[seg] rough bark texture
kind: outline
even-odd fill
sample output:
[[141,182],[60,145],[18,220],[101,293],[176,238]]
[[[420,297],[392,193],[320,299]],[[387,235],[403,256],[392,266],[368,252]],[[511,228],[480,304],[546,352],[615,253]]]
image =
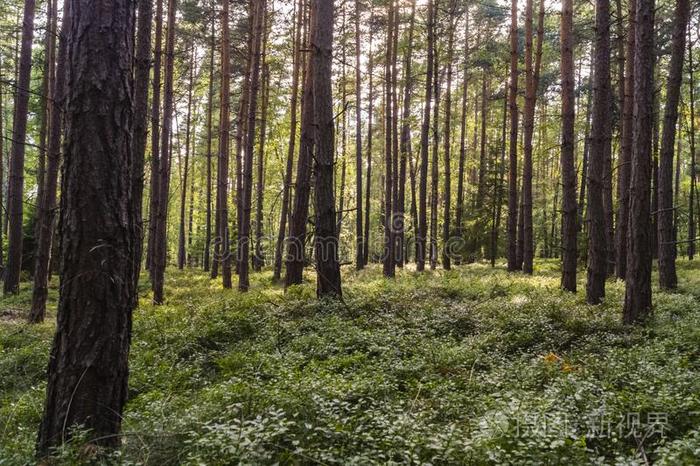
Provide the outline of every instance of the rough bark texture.
[[562,4],[561,36],[561,71],[562,93],[562,138],[560,159],[562,182],[562,270],[561,285],[564,290],[576,293],[577,237],[577,224],[576,177],[574,157],[574,142],[575,134],[574,130],[575,118],[574,75],[573,64],[573,0],[564,0]]
[[[31,310],[28,319],[32,323],[42,322],[45,316],[49,274],[49,269],[53,237],[56,205],[58,173],[60,164],[64,95],[66,80],[67,36],[70,19],[66,11],[62,22],[58,54],[55,81],[49,104],[49,114],[50,118],[46,173],[44,194],[40,200],[38,224],[38,237]],[[138,268],[134,269],[134,285],[137,285]]]
[[673,174],[674,167],[673,162],[679,101],[682,81],[683,63],[685,52],[685,40],[690,8],[688,0],[677,0],[675,9],[673,30],[671,58],[668,78],[666,86],[666,100],[664,112],[664,121],[659,164],[658,193],[659,200],[658,211],[658,231],[659,253],[658,265],[659,273],[659,283],[662,288],[671,289],[677,287],[677,277],[675,264],[676,254],[676,247],[674,235]]
[[61,208],[61,290],[58,307],[57,326],[48,369],[48,382],[45,407],[38,440],[38,454],[44,457],[52,447],[69,440],[72,426],[81,425],[90,430],[91,443],[112,447],[119,446],[122,409],[127,398],[128,359],[131,330],[131,316],[134,299],[133,264],[134,231],[130,209],[130,183],[132,116],[132,62],[134,3],[130,0],[115,0],[101,3],[72,0],[66,5],[71,11],[68,58],[69,76],[66,112],[66,155],[63,170]]
[[517,17],[517,0],[511,0],[510,47],[510,70],[509,93],[510,130],[509,143],[509,186],[507,231],[508,235],[508,271],[517,271],[517,260],[516,256],[517,244],[518,206],[517,171],[517,162],[518,112],[517,104],[518,72],[518,40]]
[[596,11],[595,68],[593,93],[592,136],[588,165],[587,181],[588,189],[588,217],[589,231],[586,299],[589,304],[599,304],[605,295],[605,282],[607,274],[607,253],[603,193],[604,161],[606,154],[606,143],[609,144],[610,118],[610,42],[609,33],[610,27],[609,0],[596,0]]
[[25,0],[24,5],[18,73],[10,157],[7,204],[8,222],[8,243],[7,262],[4,274],[4,294],[15,294],[19,292],[19,283],[22,258],[23,232],[23,212],[24,172],[25,147],[31,74],[32,46],[34,27],[34,18],[35,0]]
[[334,131],[331,78],[332,74],[332,55],[334,12],[334,3],[323,0],[312,0],[312,23],[311,56],[314,94],[314,118],[316,130],[314,136],[314,159],[315,229],[315,252],[317,279],[317,296],[342,296],[340,270],[338,259],[338,238],[336,228],[336,216],[333,184],[334,140]]
[[630,200],[625,299],[623,310],[623,322],[627,324],[645,320],[650,313],[652,304],[651,285],[652,254],[651,247],[650,189],[651,185],[651,150],[653,123],[654,14],[654,0],[637,0],[635,42],[634,69],[635,80],[634,89],[634,113],[632,159],[630,186]]

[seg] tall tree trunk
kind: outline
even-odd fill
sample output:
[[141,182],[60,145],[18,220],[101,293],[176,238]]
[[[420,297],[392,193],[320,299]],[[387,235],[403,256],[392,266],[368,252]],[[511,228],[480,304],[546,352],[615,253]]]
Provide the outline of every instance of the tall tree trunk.
[[187,109],[185,125],[185,152],[183,172],[181,188],[180,211],[179,231],[178,240],[178,252],[177,265],[180,270],[184,268],[187,258],[185,218],[186,214],[186,196],[188,184],[189,171],[191,130],[192,108],[195,68],[196,59],[194,46],[192,49],[192,54],[189,68],[190,70],[188,84],[188,88]]
[[575,106],[574,83],[573,54],[573,0],[564,0],[562,4],[561,37],[561,64],[562,102],[562,128],[560,161],[562,185],[562,222],[561,226],[562,256],[562,268],[561,285],[564,290],[576,293],[577,253],[577,223],[576,180],[574,147],[575,133]]
[[[460,149],[458,166],[457,187],[457,200],[455,216],[455,226],[458,237],[463,241],[463,223],[464,201],[464,184],[466,153],[466,133],[467,111],[468,74],[469,66],[469,48],[468,44],[469,24],[469,12],[467,8],[465,12],[464,53],[462,66],[463,72],[461,90],[461,105],[460,128]],[[454,262],[461,263],[461,257],[457,258]]]
[[7,205],[8,217],[8,245],[7,262],[4,275],[4,294],[17,294],[19,290],[19,284],[22,256],[23,235],[22,230],[23,224],[24,162],[31,74],[32,44],[34,29],[35,0],[25,0],[24,5],[19,63],[12,135]]
[[360,4],[360,0],[355,0],[355,15],[354,22],[355,44],[355,151],[356,185],[356,252],[355,263],[357,271],[363,269],[365,264],[363,250],[364,252],[363,217],[362,160],[362,113],[361,100],[362,92],[361,59]]
[[[61,191],[61,282],[56,331],[49,361],[45,408],[39,433],[38,454],[42,457],[48,455],[51,448],[71,439],[67,426],[81,425],[91,431],[93,444],[118,448],[123,408],[128,396],[128,360],[132,310],[134,303],[133,250],[137,228],[131,216],[124,215],[131,207],[131,185],[132,79],[131,74],[134,27],[134,1],[114,0],[99,5],[71,0],[66,4],[73,16],[70,22],[68,59],[70,86],[66,102],[66,152]],[[85,112],[85,108],[102,110],[95,112]],[[103,27],[107,17],[111,27]]]
[[[592,111],[592,89],[587,92],[584,134],[584,143],[581,166],[580,173],[580,187],[578,201],[578,217],[577,228],[578,232],[587,231],[587,217],[584,218],[586,210],[586,188],[587,184],[588,164],[590,152],[590,143],[591,141],[590,134]],[[587,253],[587,246],[581,252],[584,258]],[[595,70],[591,70],[594,75]],[[593,75],[590,79],[592,82]]]
[[[438,262],[438,193],[439,171],[439,118],[440,94],[439,57],[436,49],[434,53],[433,72],[433,96],[434,100],[433,113],[433,123],[432,130],[433,136],[431,165],[430,215],[429,257],[431,270],[435,270]],[[435,10],[439,11],[439,1],[435,0]]]
[[616,276],[621,279],[625,279],[627,260],[627,243],[629,219],[629,191],[631,170],[633,121],[635,68],[634,61],[636,18],[636,0],[628,0],[628,25],[625,55],[624,98],[622,112],[622,122],[620,159],[618,163],[618,177],[617,184],[618,195],[617,228],[615,241],[616,253]]
[[394,0],[390,0],[387,15],[387,37],[386,41],[384,105],[385,127],[384,135],[385,139],[384,149],[385,161],[385,169],[384,180],[385,184],[384,207],[384,241],[383,264],[383,273],[385,277],[395,277],[395,245],[393,217],[394,208],[393,201],[393,176],[393,159],[392,154],[393,142],[392,135],[394,114],[393,110],[392,89],[392,67],[393,53]]
[[[69,23],[68,18],[64,16],[60,34],[60,40],[56,64],[55,76],[49,77],[53,83],[49,85],[50,93],[48,97],[49,133],[44,195],[39,199],[38,236],[32,300],[32,305],[28,318],[29,322],[34,323],[43,322],[45,316],[51,251],[53,238],[56,203],[56,193],[61,151],[61,135],[63,116],[63,108],[66,78],[65,69],[67,54],[66,36]],[[137,285],[138,271],[138,266],[135,270],[134,285]],[[50,29],[47,33],[54,35],[58,32],[54,29]],[[140,128],[135,125],[135,138],[141,134],[136,131]],[[134,153],[134,162],[139,154]],[[142,110],[146,112],[145,108],[138,107]]]
[[175,38],[176,0],[168,0],[168,17],[166,39],[163,114],[161,133],[161,152],[159,164],[158,187],[159,196],[156,215],[156,226],[154,242],[153,272],[153,304],[162,304],[164,299],[164,277],[167,255],[167,219],[171,163],[170,159],[171,147],[171,125],[173,110],[174,53]]
[[[297,166],[294,201],[290,223],[290,231],[287,246],[285,288],[302,283],[305,260],[305,250],[307,230],[306,226],[308,218],[311,175],[314,146],[314,77],[312,73],[312,59],[308,58],[306,62],[306,69],[304,73],[301,116],[299,159]],[[311,7],[309,17],[309,24],[313,24],[315,20],[316,9]],[[307,44],[312,44],[309,36]]]
[[510,47],[509,105],[510,121],[509,154],[509,188],[508,211],[508,223],[507,227],[508,237],[508,271],[517,271],[517,232],[518,216],[517,161],[518,115],[517,101],[518,77],[518,39],[517,16],[517,0],[511,0]]
[[212,119],[214,100],[214,58],[216,45],[215,38],[215,22],[212,18],[210,42],[209,78],[208,91],[207,114],[206,158],[207,163],[206,170],[206,209],[205,232],[205,238],[203,264],[204,271],[210,271],[212,217],[212,207],[211,203],[212,197],[212,144],[213,126]]
[[651,311],[652,300],[651,291],[651,270],[652,266],[651,245],[650,195],[651,181],[651,143],[653,124],[653,79],[654,57],[654,0],[637,0],[634,63],[634,107],[630,191],[629,230],[627,248],[627,264],[625,298],[623,310],[623,322],[629,324],[644,320]]
[[333,183],[334,141],[331,75],[332,77],[332,54],[334,11],[334,3],[321,0],[312,0],[312,37],[311,42],[314,46],[311,54],[314,95],[314,118],[316,130],[314,140],[314,184],[316,221],[315,226],[315,252],[317,276],[317,296],[322,296],[342,296],[340,270],[338,259],[338,235],[336,229],[336,216]]
[[297,129],[298,124],[297,117],[300,72],[302,67],[301,59],[302,33],[302,22],[304,18],[304,0],[298,0],[295,7],[295,24],[293,44],[293,62],[290,112],[290,130],[284,179],[279,227],[275,250],[275,258],[273,274],[273,281],[280,281],[283,258],[282,256],[287,227],[287,222],[289,215],[290,193],[292,181],[292,174],[294,163],[294,155],[296,147]]
[[671,58],[666,89],[666,100],[664,112],[664,121],[659,166],[658,193],[659,201],[657,218],[659,249],[659,256],[658,265],[660,287],[667,289],[674,289],[677,285],[677,277],[675,264],[676,254],[676,243],[673,232],[674,228],[673,181],[673,150],[675,145],[676,127],[678,116],[678,106],[682,81],[686,31],[690,13],[689,0],[677,0],[675,9],[673,26]]
[[452,254],[450,241],[451,229],[450,219],[451,195],[451,156],[450,152],[451,148],[451,118],[452,96],[451,90],[453,74],[454,44],[454,39],[456,24],[456,4],[455,0],[450,0],[448,12],[450,20],[448,36],[447,55],[447,80],[445,98],[444,149],[444,183],[443,206],[443,240],[442,263],[444,269],[448,271],[451,267],[451,254]]
[[260,79],[261,57],[261,49],[265,11],[265,0],[254,0],[252,4],[254,8],[253,19],[253,39],[251,51],[250,85],[247,115],[246,148],[244,156],[242,180],[243,189],[242,198],[242,212],[238,242],[239,266],[238,287],[239,291],[247,291],[249,287],[249,269],[251,220],[252,194],[252,177],[253,155],[255,143],[257,104]]
[[153,272],[156,230],[156,213],[158,208],[159,194],[159,180],[158,175],[160,171],[160,129],[161,73],[162,51],[162,36],[163,0],[156,0],[155,35],[153,67],[152,95],[151,106],[151,149],[150,172],[150,191],[147,254],[145,265],[150,274],[152,283],[155,276]]
[[[4,160],[5,156],[4,147],[4,100],[2,85],[2,59],[0,59],[0,268],[4,263],[4,250],[3,245],[4,221],[2,212],[6,211],[4,204]],[[3,277],[0,271],[0,281]]]
[[589,232],[586,298],[589,304],[599,304],[605,295],[605,282],[607,274],[607,253],[603,193],[604,173],[606,150],[606,145],[609,145],[610,117],[610,39],[609,35],[610,27],[609,0],[596,0],[596,23],[594,93],[593,99],[592,136],[587,177],[588,191],[588,210]]
[[688,219],[688,247],[687,251],[689,260],[693,260],[696,248],[695,243],[696,238],[695,211],[695,199],[697,186],[696,175],[696,156],[695,123],[695,117],[694,70],[692,49],[693,43],[689,37],[688,44],[689,89],[690,111],[690,154],[691,158],[690,162],[690,185],[689,196]]
[[262,64],[262,98],[260,120],[260,130],[256,179],[256,209],[255,232],[255,248],[253,258],[253,270],[260,271],[264,265],[264,256],[262,248],[263,232],[263,217],[265,162],[265,148],[267,128],[267,115],[269,100],[269,78],[270,80],[269,66],[266,60],[268,33],[267,19],[265,15],[264,21],[261,58]]
[[[364,224],[363,259],[364,265],[368,264],[369,258],[370,226],[370,205],[372,162],[372,142],[374,99],[373,72],[373,32],[371,26],[369,29],[368,73],[369,77],[368,90],[368,119],[367,142],[367,177],[364,216],[365,214]],[[370,3],[370,24],[372,24],[374,17],[372,6]]]
[[416,262],[418,271],[423,271],[425,267],[426,246],[427,232],[427,189],[428,167],[429,134],[430,128],[431,106],[431,101],[433,93],[433,76],[434,68],[433,64],[434,58],[434,45],[435,39],[434,34],[435,24],[433,0],[428,0],[427,10],[427,60],[426,64],[427,70],[427,74],[425,87],[424,110],[421,132],[420,165],[419,190],[419,201],[418,205],[419,215],[419,226],[416,238]]

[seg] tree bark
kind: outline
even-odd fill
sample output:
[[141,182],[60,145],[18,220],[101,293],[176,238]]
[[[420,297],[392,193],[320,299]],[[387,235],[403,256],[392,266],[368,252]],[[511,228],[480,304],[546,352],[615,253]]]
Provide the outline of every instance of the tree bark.
[[449,9],[448,13],[450,20],[448,35],[447,56],[447,82],[445,96],[445,114],[443,150],[444,162],[444,182],[443,205],[443,240],[442,263],[444,269],[448,271],[451,267],[451,254],[452,254],[450,241],[451,229],[450,217],[451,213],[451,156],[450,152],[451,148],[451,119],[452,97],[451,89],[453,74],[454,44],[454,39],[456,24],[456,4],[455,0],[450,0]]
[[156,224],[154,242],[153,271],[153,304],[162,304],[164,300],[164,277],[167,255],[167,219],[171,163],[170,158],[171,146],[170,142],[173,107],[174,55],[176,10],[176,0],[168,0],[168,17],[166,39],[164,87],[163,118],[160,143],[161,151],[159,164],[158,185],[159,196],[155,218]]
[[20,52],[13,126],[9,172],[7,205],[8,219],[8,244],[7,261],[4,276],[4,294],[17,294],[19,290],[19,283],[22,260],[23,232],[23,208],[25,147],[31,74],[32,44],[34,30],[35,0],[25,0],[24,4]]
[[[365,216],[364,222],[363,259],[364,264],[367,265],[369,261],[370,223],[370,203],[372,166],[373,118],[374,103],[373,62],[373,31],[371,27],[369,29],[368,73],[369,77],[368,88],[368,118],[367,141],[367,177],[364,214]],[[374,17],[372,6],[370,3],[370,24],[372,24]]]
[[[433,135],[431,165],[430,219],[429,252],[430,269],[435,271],[438,261],[438,194],[439,172],[439,140],[440,136],[439,125],[440,87],[441,85],[439,73],[439,56],[438,58],[437,48],[434,52],[433,71],[433,96],[434,100],[432,133]],[[435,0],[435,10],[439,11],[439,1]]]
[[334,141],[334,130],[331,81],[332,73],[332,55],[334,12],[334,3],[322,0],[312,0],[312,50],[311,55],[314,95],[314,118],[316,130],[314,136],[314,165],[315,221],[315,253],[317,277],[317,293],[319,297],[329,296],[342,297],[340,269],[338,259],[338,241],[333,183]]
[[192,54],[189,66],[190,70],[188,82],[188,86],[187,109],[185,125],[185,151],[184,164],[181,188],[180,211],[179,231],[178,240],[178,254],[177,263],[178,269],[183,270],[187,260],[186,236],[185,223],[187,190],[190,165],[190,154],[191,128],[193,91],[196,59],[195,54],[195,48],[192,46]]
[[562,249],[562,268],[561,285],[564,290],[576,293],[577,253],[577,222],[578,218],[576,196],[576,176],[574,159],[575,121],[574,71],[573,66],[573,0],[564,0],[562,4],[561,37],[561,64],[562,102],[562,128],[560,161],[562,184],[562,229],[561,233]]
[[[66,75],[67,42],[66,42],[70,18],[64,14],[63,22],[61,26],[60,39],[56,63],[55,76],[49,77],[54,83],[48,87],[51,91],[48,101],[49,133],[44,195],[39,199],[40,203],[37,229],[38,233],[37,248],[31,309],[28,318],[30,323],[42,323],[45,317],[48,288],[49,268],[53,237],[56,205],[56,193],[61,151],[61,136]],[[134,287],[137,283],[138,268],[135,268]],[[56,30],[50,30],[50,34],[56,34]],[[138,155],[134,151],[134,160]],[[135,124],[135,136],[137,128]]]
[[384,130],[385,142],[384,146],[385,164],[384,180],[385,184],[384,203],[384,241],[383,264],[383,273],[385,277],[394,277],[396,260],[395,259],[394,212],[393,160],[392,153],[393,144],[392,135],[394,114],[393,110],[392,89],[392,67],[393,53],[394,0],[390,0],[387,15],[387,32],[385,66],[385,87],[384,106],[385,126]]
[[255,271],[260,271],[264,265],[265,260],[262,248],[263,232],[263,214],[264,192],[265,162],[265,147],[267,131],[267,115],[269,100],[269,66],[266,60],[268,34],[267,17],[264,18],[261,59],[262,65],[262,98],[260,118],[260,129],[256,178],[256,209],[255,232],[255,247],[252,264]]
[[419,188],[419,200],[418,204],[419,216],[419,226],[416,238],[416,262],[418,271],[423,271],[425,266],[427,228],[427,187],[429,138],[431,111],[431,101],[433,93],[433,81],[434,41],[435,43],[434,31],[435,25],[433,0],[428,0],[427,10],[427,59],[426,63],[427,71],[425,88],[424,109],[423,119],[421,129],[420,167]]
[[650,195],[651,181],[651,143],[653,124],[653,78],[654,56],[654,0],[637,0],[634,65],[634,107],[630,191],[629,226],[627,249],[627,262],[625,296],[623,311],[623,323],[630,324],[645,320],[650,313],[652,304],[651,287],[651,270],[652,266],[651,243]]
[[[464,48],[462,85],[461,86],[461,106],[460,129],[460,149],[458,166],[457,187],[457,200],[455,216],[455,226],[458,238],[459,237],[463,243],[463,223],[464,201],[464,184],[466,153],[466,141],[467,103],[469,56],[468,36],[469,32],[469,11],[465,10]],[[455,257],[455,263],[461,263],[461,257]]]
[[356,185],[356,252],[355,263],[357,271],[363,269],[365,264],[364,260],[363,210],[362,145],[362,103],[361,99],[362,93],[361,58],[360,5],[360,0],[355,0],[355,15],[354,22],[355,44],[355,151]]
[[688,216],[688,247],[687,251],[689,260],[693,260],[696,248],[695,243],[696,232],[695,215],[695,199],[697,187],[696,174],[696,151],[695,128],[695,119],[694,70],[692,49],[694,44],[689,37],[688,44],[689,87],[690,113],[690,152],[691,160],[690,175],[691,179],[690,182]]
[[666,100],[664,112],[664,121],[659,165],[658,192],[659,203],[657,217],[659,249],[659,256],[658,265],[660,287],[667,289],[674,289],[677,285],[677,277],[675,264],[676,254],[676,242],[674,236],[674,216],[675,208],[673,204],[673,150],[675,146],[676,126],[678,115],[678,106],[682,81],[686,31],[690,13],[689,0],[678,0],[675,7],[671,51],[671,58],[666,89]]
[[162,36],[163,0],[157,0],[156,7],[154,53],[151,110],[151,141],[150,186],[147,256],[145,265],[150,274],[151,281],[154,281],[153,265],[154,261],[156,229],[156,213],[158,209],[159,193],[159,180],[158,175],[160,171],[160,122],[161,78],[162,46]]
[[[129,0],[112,0],[100,5],[72,0],[66,4],[71,13],[68,60],[70,82],[66,103],[66,152],[61,191],[61,282],[56,331],[49,361],[45,408],[38,438],[38,455],[43,457],[49,454],[50,449],[70,439],[72,426],[80,425],[90,430],[90,443],[111,448],[119,447],[122,412],[127,398],[128,366],[132,310],[134,302],[133,251],[137,229],[130,214],[131,179],[132,85],[131,68],[132,64],[134,3]],[[97,110],[85,113],[85,108]]]
[[605,282],[607,275],[607,254],[603,192],[606,145],[609,145],[610,119],[610,40],[609,33],[610,27],[609,0],[596,0],[596,9],[595,73],[594,77],[592,131],[587,177],[588,193],[588,211],[589,231],[586,299],[589,304],[599,304],[605,295]]
[[207,168],[206,166],[206,209],[205,232],[205,238],[203,264],[204,271],[210,271],[212,216],[212,207],[211,203],[212,197],[212,145],[213,123],[212,123],[214,99],[214,58],[216,45],[215,40],[215,22],[212,18],[210,42],[209,80],[208,89],[207,118],[206,153]]
[[518,214],[517,161],[518,115],[517,101],[518,77],[518,39],[517,16],[517,0],[511,0],[510,47],[510,69],[509,92],[510,131],[509,142],[509,188],[508,211],[508,223],[507,227],[508,237],[508,271],[517,271],[517,234]]

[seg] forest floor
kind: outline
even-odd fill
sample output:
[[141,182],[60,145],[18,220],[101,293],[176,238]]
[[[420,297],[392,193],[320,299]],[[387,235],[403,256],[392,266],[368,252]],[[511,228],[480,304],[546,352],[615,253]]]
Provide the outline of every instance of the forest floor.
[[[604,305],[586,306],[583,291],[575,295],[559,291],[558,262],[538,261],[533,278],[478,264],[422,274],[401,270],[394,281],[383,280],[379,266],[360,272],[344,271],[344,301],[316,301],[313,282],[285,293],[271,282],[271,272],[253,275],[252,292],[225,291],[201,271],[167,271],[167,304],[156,308],[148,302],[148,283],[142,283],[142,303],[135,313],[131,354],[130,398],[123,419],[123,448],[111,456],[115,464],[360,464],[381,463],[482,464],[696,464],[700,455],[700,262],[679,261],[679,290],[673,293],[654,291],[655,313],[648,325],[627,329],[620,322],[624,283],[609,281]],[[56,290],[52,289],[50,317],[45,324],[30,327],[20,319],[29,306],[29,284],[21,294],[0,304],[0,464],[30,464],[45,391],[45,370],[54,326]],[[72,444],[58,452],[61,464],[85,463],[86,450],[79,447],[90,435],[80,433]]]

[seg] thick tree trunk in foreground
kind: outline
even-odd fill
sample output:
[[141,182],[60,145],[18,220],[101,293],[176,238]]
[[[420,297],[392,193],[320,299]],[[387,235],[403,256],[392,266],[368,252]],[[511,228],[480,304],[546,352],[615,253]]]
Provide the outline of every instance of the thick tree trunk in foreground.
[[674,235],[673,174],[673,161],[676,132],[676,124],[678,117],[678,109],[685,51],[685,40],[690,8],[688,0],[677,0],[675,9],[672,42],[672,48],[668,79],[666,87],[666,100],[664,114],[664,121],[658,175],[658,226],[659,256],[658,265],[660,286],[669,290],[677,287],[677,277],[675,264],[676,254],[676,245]]
[[589,157],[587,178],[588,190],[588,208],[589,232],[586,298],[589,304],[599,304],[605,295],[605,282],[607,275],[607,251],[603,195],[604,159],[606,155],[606,144],[609,144],[610,120],[610,42],[609,33],[610,27],[609,0],[596,0],[596,24],[595,65],[592,125],[592,137]]
[[31,74],[32,44],[34,29],[34,20],[35,0],[25,0],[24,6],[18,74],[14,113],[13,128],[10,157],[7,204],[8,222],[8,243],[7,262],[4,274],[4,294],[15,294],[19,292],[19,283],[22,258],[23,232],[23,207],[25,147]]
[[562,93],[562,139],[560,160],[562,181],[562,267],[561,285],[564,290],[576,293],[577,251],[577,224],[576,179],[574,149],[575,131],[574,127],[575,121],[574,73],[573,66],[573,0],[564,0],[562,4],[561,39],[561,71]]
[[314,147],[314,183],[316,221],[315,228],[315,253],[317,277],[317,296],[342,296],[341,281],[338,257],[338,238],[336,228],[336,218],[333,182],[334,125],[333,118],[331,77],[332,73],[332,54],[334,11],[334,3],[323,0],[312,0],[312,52],[311,56],[314,93],[315,142]]
[[651,185],[651,150],[653,123],[654,14],[654,0],[637,0],[634,69],[635,80],[634,91],[634,115],[632,159],[630,189],[629,230],[628,234],[625,300],[623,310],[623,322],[629,324],[644,320],[650,314],[652,305],[651,284],[652,254],[651,245],[650,191]]
[[517,271],[517,234],[518,216],[517,161],[518,115],[517,101],[518,75],[518,40],[517,17],[517,0],[511,0],[510,47],[509,109],[510,117],[509,160],[509,186],[507,231],[508,235],[508,271]]
[[427,51],[427,74],[425,88],[423,122],[422,120],[421,133],[419,191],[419,200],[418,204],[419,218],[418,230],[416,236],[416,262],[418,271],[423,271],[425,266],[427,228],[427,189],[428,167],[429,134],[430,130],[431,106],[433,79],[434,41],[434,29],[435,25],[433,0],[428,0],[427,34],[428,38]]
[[[66,78],[67,37],[70,18],[64,13],[63,22],[61,28],[57,58],[57,66],[49,102],[48,112],[50,120],[44,195],[40,198],[39,215],[37,229],[38,237],[31,310],[28,319],[32,323],[43,322],[45,315],[48,289],[49,269],[53,237],[56,205],[58,173],[60,164],[63,109]],[[134,285],[137,285],[138,267],[134,272]]]
[[[118,447],[123,407],[127,398],[128,364],[132,309],[134,301],[133,256],[136,229],[130,214],[130,182],[132,115],[132,81],[131,77],[134,3],[129,0],[112,0],[97,6],[96,2],[71,0],[66,6],[72,11],[68,59],[70,82],[66,103],[66,152],[61,193],[61,289],[58,307],[57,328],[48,369],[47,395],[38,441],[39,456],[47,456],[50,448],[70,439],[70,429],[77,424],[89,429],[91,443],[109,447]],[[85,113],[85,108],[96,109]]]

